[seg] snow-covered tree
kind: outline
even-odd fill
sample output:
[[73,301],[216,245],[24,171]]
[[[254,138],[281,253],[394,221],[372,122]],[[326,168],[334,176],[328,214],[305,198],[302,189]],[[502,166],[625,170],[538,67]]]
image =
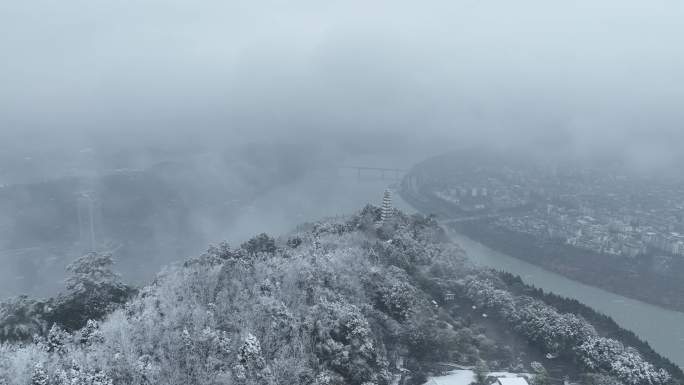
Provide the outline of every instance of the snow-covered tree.
[[266,233],[262,233],[250,239],[246,242],[241,245],[241,248],[245,250],[249,254],[253,256],[259,253],[274,253],[277,249],[275,244],[275,240]]
[[86,326],[80,331],[80,335],[79,342],[85,345],[90,345],[104,342],[104,338],[101,333],[99,323],[94,320],[88,320]]
[[109,254],[89,253],[68,264],[67,271],[71,274],[65,281],[67,292],[57,298],[48,317],[52,322],[56,322],[68,330],[76,330],[84,327],[89,319],[99,319],[119,305],[124,303],[133,294],[134,290],[121,282],[119,276],[112,270],[113,258]]
[[69,334],[56,324],[54,324],[49,331],[46,340],[45,345],[48,352],[62,354],[67,351],[67,346],[68,341],[71,336]]
[[33,372],[31,378],[31,385],[49,385],[49,378],[47,372],[44,368],[43,364],[39,362],[34,365]]
[[262,353],[260,344],[257,338],[253,334],[248,333],[238,351],[237,358],[238,363],[234,366],[233,370],[234,376],[240,383],[260,385],[269,385],[274,383],[271,372]]
[[45,334],[47,327],[47,323],[45,319],[46,308],[49,306],[42,301],[33,300],[25,296],[20,296],[0,302],[0,342],[5,341],[27,341],[37,334]]

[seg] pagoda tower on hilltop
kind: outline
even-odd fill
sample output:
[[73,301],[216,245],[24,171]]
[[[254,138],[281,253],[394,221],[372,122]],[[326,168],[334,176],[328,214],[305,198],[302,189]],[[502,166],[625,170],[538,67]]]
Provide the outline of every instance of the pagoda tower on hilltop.
[[392,217],[393,210],[392,206],[391,197],[391,191],[387,188],[384,193],[383,201],[381,209],[381,222],[384,223]]

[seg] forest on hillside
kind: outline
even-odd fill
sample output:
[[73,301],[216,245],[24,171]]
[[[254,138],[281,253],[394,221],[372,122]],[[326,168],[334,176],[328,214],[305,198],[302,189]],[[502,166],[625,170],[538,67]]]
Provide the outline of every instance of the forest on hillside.
[[369,205],[350,217],[304,224],[290,234],[275,238],[263,233],[234,248],[225,243],[210,247],[205,254],[165,267],[149,285],[137,289],[123,283],[112,270],[113,260],[109,255],[87,254],[69,265],[65,291],[51,299],[15,298],[0,303],[0,385],[50,384],[260,384],[362,385],[423,384],[428,376],[441,372],[444,363],[535,374],[534,383],[542,385],[568,378],[591,384],[661,385],[682,383],[682,371],[641,343],[605,337],[605,323],[595,326],[589,320],[592,313],[573,314],[552,304],[564,305],[562,300],[544,296],[511,277],[472,266],[460,248],[448,239],[433,218],[394,211],[391,218],[381,223],[381,209]]

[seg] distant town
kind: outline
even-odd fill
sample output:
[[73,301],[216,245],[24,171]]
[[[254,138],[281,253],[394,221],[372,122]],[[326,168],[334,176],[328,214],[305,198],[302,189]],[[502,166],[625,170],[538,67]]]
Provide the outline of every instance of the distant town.
[[605,175],[605,170],[597,169],[561,173],[557,170],[552,170],[545,175],[504,167],[500,169],[489,169],[480,167],[470,170],[464,169],[462,173],[450,180],[443,180],[432,186],[432,193],[437,198],[452,205],[466,217],[490,217],[495,219],[492,224],[517,232],[531,235],[541,240],[561,240],[569,245],[601,253],[633,258],[646,254],[659,254],[684,257],[684,185],[621,175]]
[[[548,164],[538,161],[468,154],[452,154],[425,162],[410,172],[402,182],[402,195],[424,211],[439,212],[445,220],[458,225],[459,231],[503,252],[520,254],[515,256],[551,268],[568,276],[594,284],[599,280],[599,271],[616,282],[596,284],[623,294],[629,294],[618,288],[620,279],[646,278],[663,287],[650,293],[634,293],[635,297],[669,307],[682,308],[684,304],[679,298],[684,290],[677,277],[684,271],[684,182],[679,177],[645,173],[626,173],[616,164],[581,165],[565,164]],[[588,277],[587,272],[598,274],[594,279]]]
[[[501,215],[494,223],[499,226],[518,232],[529,234],[542,239],[560,239],[573,246],[597,252],[634,258],[641,254],[656,253],[684,257],[684,236],[682,232],[684,213],[684,203],[674,201],[678,196],[673,196],[668,206],[644,208],[630,201],[632,197],[627,194],[610,193],[616,205],[625,204],[618,211],[601,205],[596,200],[601,193],[594,191],[581,192],[570,194],[559,191],[548,191],[547,200],[552,201],[557,197],[557,201],[543,205],[534,205],[531,210],[518,214]],[[472,210],[484,210],[496,208],[521,206],[528,202],[518,194],[518,185],[509,189],[492,189],[488,187],[451,188],[444,191],[435,191],[436,196],[454,204],[465,211]],[[647,195],[645,199],[663,202],[662,198]]]

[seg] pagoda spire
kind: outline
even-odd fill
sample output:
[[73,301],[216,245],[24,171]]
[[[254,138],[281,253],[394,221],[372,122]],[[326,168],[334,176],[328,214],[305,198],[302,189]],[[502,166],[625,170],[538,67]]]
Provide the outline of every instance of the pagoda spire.
[[382,206],[381,209],[381,222],[384,223],[392,217],[392,212],[393,214],[391,191],[387,188],[384,193]]

